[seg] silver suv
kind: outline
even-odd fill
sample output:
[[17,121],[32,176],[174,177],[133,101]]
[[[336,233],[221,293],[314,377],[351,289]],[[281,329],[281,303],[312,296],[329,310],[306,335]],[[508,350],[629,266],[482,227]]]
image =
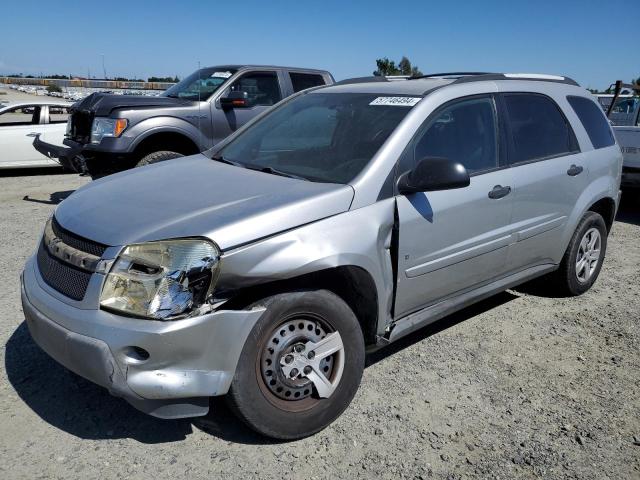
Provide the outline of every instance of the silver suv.
[[113,175],[81,188],[62,203],[47,224],[36,254],[27,261],[22,278],[22,302],[32,338],[57,361],[153,416],[170,418],[206,415],[210,396],[225,395],[236,415],[261,434],[286,440],[316,433],[342,414],[358,389],[365,362],[365,351],[381,347],[483,298],[545,274],[555,294],[578,295],[588,290],[599,275],[618,202],[622,157],[604,113],[590,94],[568,78],[538,75],[480,74],[443,74],[408,80],[360,79],[301,92],[261,115],[208,152]]

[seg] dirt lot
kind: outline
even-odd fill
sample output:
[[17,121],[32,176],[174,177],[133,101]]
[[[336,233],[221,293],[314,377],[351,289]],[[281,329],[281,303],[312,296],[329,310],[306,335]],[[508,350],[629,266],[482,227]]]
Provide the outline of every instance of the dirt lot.
[[0,292],[0,330],[4,370],[0,371],[0,478],[202,478],[453,478],[640,479],[640,197],[625,199],[612,234],[604,268],[594,288],[583,297],[570,299],[544,298],[527,288],[507,292],[466,310],[369,357],[360,390],[352,405],[338,421],[317,436],[293,443],[272,443],[260,438],[236,422],[221,402],[215,402],[212,415],[196,421],[164,421],[145,416],[104,390],[64,370],[33,344],[26,327],[19,300],[19,275],[26,258],[33,252],[44,222],[57,203],[88,180],[71,175],[27,174],[0,175],[0,263],[5,273]]

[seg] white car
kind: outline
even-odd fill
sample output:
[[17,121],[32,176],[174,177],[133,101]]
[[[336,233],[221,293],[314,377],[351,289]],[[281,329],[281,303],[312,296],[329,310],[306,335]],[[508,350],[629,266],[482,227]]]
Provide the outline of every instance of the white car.
[[60,164],[38,152],[32,145],[35,136],[40,133],[40,138],[56,145],[62,145],[69,113],[70,102],[50,100],[35,100],[28,102],[15,102],[0,106],[0,168],[13,168],[59,166]]

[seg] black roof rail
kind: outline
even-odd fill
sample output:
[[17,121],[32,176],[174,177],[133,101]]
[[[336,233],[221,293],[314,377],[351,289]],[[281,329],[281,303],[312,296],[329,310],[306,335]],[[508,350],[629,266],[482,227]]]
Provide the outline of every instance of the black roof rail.
[[369,76],[365,77],[358,77],[346,79],[336,82],[330,86],[341,85],[345,85],[357,83],[365,83],[382,82],[386,82],[390,81],[385,77],[383,76]]
[[486,72],[447,72],[445,73],[441,73],[425,74],[417,76],[413,76],[408,79],[418,79],[438,77],[456,77],[471,76],[488,75],[492,73]]

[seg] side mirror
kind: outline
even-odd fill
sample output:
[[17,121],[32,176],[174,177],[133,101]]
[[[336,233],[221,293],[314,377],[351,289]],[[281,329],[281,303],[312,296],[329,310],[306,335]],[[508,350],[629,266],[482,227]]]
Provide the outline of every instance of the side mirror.
[[447,158],[437,157],[427,157],[418,162],[414,169],[401,175],[398,181],[398,191],[402,194],[421,192],[453,189],[467,187],[470,183],[470,177],[464,166]]
[[241,91],[230,91],[227,96],[220,98],[221,107],[225,110],[236,108],[246,108],[251,107],[247,92]]

